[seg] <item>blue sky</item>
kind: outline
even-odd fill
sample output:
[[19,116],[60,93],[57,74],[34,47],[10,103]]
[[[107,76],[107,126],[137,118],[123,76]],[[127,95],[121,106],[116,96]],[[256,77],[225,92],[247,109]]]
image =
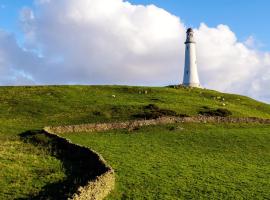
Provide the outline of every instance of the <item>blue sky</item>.
[[20,15],[20,10],[24,7],[28,6],[29,7],[33,7],[33,0],[0,0],[0,29],[4,29],[4,30],[12,33],[15,34],[18,41],[19,43],[22,39],[22,37],[20,28],[18,20]]
[[[270,0],[258,0],[254,1],[250,0],[206,0],[200,1],[178,0],[128,0],[134,4],[153,4],[164,9],[181,18],[185,24],[194,27],[198,27],[201,22],[207,23],[206,24],[211,27],[215,27],[219,24],[226,24],[235,32],[239,40],[243,41],[250,36],[253,36],[259,44],[258,47],[262,50],[270,51],[270,28],[269,24],[270,14],[269,7],[270,9]],[[33,7],[33,0],[0,0],[0,28],[16,34],[18,39],[20,38],[20,28],[17,21],[19,16],[20,9],[25,6]]]

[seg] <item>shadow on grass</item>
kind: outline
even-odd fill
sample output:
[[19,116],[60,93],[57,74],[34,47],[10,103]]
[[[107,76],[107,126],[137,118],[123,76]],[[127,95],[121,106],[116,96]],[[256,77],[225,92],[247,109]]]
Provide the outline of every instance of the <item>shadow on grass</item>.
[[53,156],[60,160],[62,163],[66,176],[64,180],[46,185],[42,189],[37,195],[31,195],[26,198],[21,198],[21,200],[26,199],[37,199],[42,200],[57,199],[57,200],[70,198],[77,190],[81,186],[85,186],[89,181],[94,179],[98,176],[106,172],[106,168],[100,161],[98,156],[87,148],[83,147],[73,144],[69,143],[64,139],[47,133],[43,131],[28,131],[21,134],[21,138],[24,142],[31,143],[37,146],[40,146],[44,148]]

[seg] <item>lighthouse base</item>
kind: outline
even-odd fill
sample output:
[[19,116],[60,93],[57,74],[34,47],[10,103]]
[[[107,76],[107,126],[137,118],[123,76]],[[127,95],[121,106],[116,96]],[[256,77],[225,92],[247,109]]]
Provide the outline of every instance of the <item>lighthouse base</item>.
[[202,86],[198,83],[183,83],[183,86],[189,87],[202,88]]

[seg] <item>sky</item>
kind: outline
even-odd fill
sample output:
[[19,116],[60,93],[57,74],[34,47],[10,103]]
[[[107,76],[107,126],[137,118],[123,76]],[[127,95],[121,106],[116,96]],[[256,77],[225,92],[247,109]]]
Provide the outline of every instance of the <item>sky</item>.
[[[223,0],[215,1],[211,0],[195,1],[195,4],[187,0],[181,0],[177,1],[173,0],[129,0],[130,3],[146,5],[153,4],[164,9],[177,16],[181,17],[181,19],[187,26],[198,27],[203,22],[211,26],[216,26],[219,24],[224,24],[229,25],[231,29],[235,32],[240,40],[245,40],[252,35],[260,44],[259,48],[262,50],[266,50],[270,51],[270,26],[267,25],[270,14],[269,10],[270,4],[270,0],[259,0],[255,1],[239,0]],[[34,0],[20,0],[16,1],[4,0],[0,0],[0,27],[15,33],[19,35],[20,29],[18,22],[19,12],[21,8],[27,6],[33,8]]]
[[240,40],[244,40],[251,36],[252,36],[261,43],[260,49],[266,50],[270,50],[270,27],[268,24],[268,19],[270,19],[270,14],[269,10],[270,6],[270,0],[258,0],[254,1],[250,0],[207,0],[199,1],[179,0],[178,1],[172,0],[130,0],[130,2],[138,4],[154,4],[166,10],[175,15],[180,17],[187,26],[197,27],[203,22],[210,26],[216,26],[220,24],[225,24],[229,26],[237,35]]
[[158,86],[181,83],[183,72],[185,31],[187,27],[193,27],[197,44],[198,66],[201,83],[204,87],[226,92],[243,94],[262,101],[270,103],[270,30],[268,19],[270,19],[270,2],[266,0],[249,1],[243,0],[222,0],[216,1],[210,0],[198,1],[178,0],[131,0],[127,1],[121,0],[20,0],[16,1],[0,0],[0,85],[75,84],[114,84]]

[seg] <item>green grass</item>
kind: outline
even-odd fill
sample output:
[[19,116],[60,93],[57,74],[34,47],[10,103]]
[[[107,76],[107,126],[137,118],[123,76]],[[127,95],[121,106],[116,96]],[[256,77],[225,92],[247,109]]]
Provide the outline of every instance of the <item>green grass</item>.
[[108,199],[207,199],[270,199],[270,125],[232,125],[194,124],[177,124],[175,125],[145,127],[133,132],[122,130],[99,133],[64,134],[64,136],[76,143],[90,147],[101,153],[116,171],[117,177],[116,181],[117,185],[116,190],[110,195]]
[[63,170],[62,165],[60,161],[53,157],[45,150],[23,142],[17,139],[11,139],[7,140],[0,140],[1,144],[0,149],[0,199],[7,199],[24,198],[28,199],[29,195],[35,196],[39,193],[41,188],[51,183],[56,182],[65,178],[65,174]]
[[198,114],[204,105],[212,109],[225,108],[231,111],[233,116],[270,118],[270,105],[256,101],[244,96],[225,94],[214,91],[198,89],[182,88],[177,89],[171,88],[161,88],[113,86],[40,86],[38,87],[0,87],[0,179],[1,186],[0,193],[0,199],[28,198],[27,196],[36,194],[41,191],[44,186],[50,183],[62,181],[65,177],[65,172],[62,168],[60,162],[43,149],[22,141],[19,136],[22,133],[29,130],[36,130],[51,125],[76,124],[95,122],[121,121],[134,119],[134,115],[142,112],[144,107],[149,104],[154,104],[163,109],[174,110],[177,114],[181,114],[193,116]]

